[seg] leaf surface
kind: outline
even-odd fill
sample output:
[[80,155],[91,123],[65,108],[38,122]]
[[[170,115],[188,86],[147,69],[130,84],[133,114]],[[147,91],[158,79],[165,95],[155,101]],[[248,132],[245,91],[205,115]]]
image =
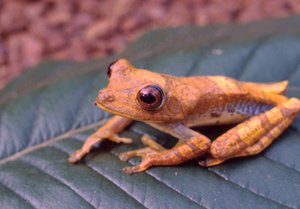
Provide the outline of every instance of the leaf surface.
[[[125,57],[141,68],[146,68],[157,72],[178,75],[224,75],[247,81],[268,82],[286,80],[291,81],[286,95],[300,98],[300,17],[296,16],[283,19],[269,20],[242,25],[215,25],[202,28],[194,26],[187,26],[171,29],[162,29],[148,32],[119,55],[103,59],[79,63],[64,61],[46,61],[9,84],[0,94],[0,196],[1,208],[300,208],[300,125],[299,118],[264,152],[256,156],[231,160],[219,166],[206,169],[199,167],[196,161],[189,162],[179,166],[152,168],[145,172],[129,176],[120,171],[129,163],[121,162],[117,156],[120,152],[141,147],[140,137],[144,133],[148,133],[157,138],[163,145],[168,145],[173,138],[139,122],[133,124],[121,135],[135,139],[132,145],[118,145],[108,142],[103,143],[86,157],[85,163],[74,165],[67,163],[68,155],[80,147],[87,136],[104,123],[111,115],[92,105],[98,90],[107,85],[106,66],[113,60],[120,57]],[[226,130],[220,126],[200,129],[204,134],[214,138]],[[135,164],[138,160],[132,159],[129,164]]]

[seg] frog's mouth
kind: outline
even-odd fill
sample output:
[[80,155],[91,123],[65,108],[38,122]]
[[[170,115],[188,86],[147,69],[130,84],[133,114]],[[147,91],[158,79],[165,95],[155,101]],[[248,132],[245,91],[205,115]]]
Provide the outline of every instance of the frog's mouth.
[[96,105],[105,111],[110,112],[108,113],[112,113],[116,115],[117,115],[131,119],[135,120],[137,119],[132,116],[128,114],[120,112],[115,111],[111,109],[110,109],[99,102],[97,98],[94,104]]

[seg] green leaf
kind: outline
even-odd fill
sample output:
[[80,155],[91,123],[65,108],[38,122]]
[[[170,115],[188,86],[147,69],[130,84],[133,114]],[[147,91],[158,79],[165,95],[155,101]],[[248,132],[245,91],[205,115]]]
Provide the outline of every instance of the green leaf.
[[[113,60],[120,57],[125,57],[133,62],[138,67],[175,75],[225,75],[248,81],[278,81],[287,79],[291,82],[287,94],[300,98],[300,17],[295,16],[284,19],[269,20],[242,25],[215,25],[202,28],[195,26],[188,26],[172,29],[163,29],[149,32],[143,36],[120,55],[83,63],[48,61],[27,72],[11,83],[0,94],[0,196],[1,208],[300,208],[300,127],[299,118],[265,151],[257,156],[231,160],[219,166],[207,169],[199,167],[195,160],[178,166],[152,168],[145,172],[129,176],[120,170],[128,164],[119,160],[117,156],[120,152],[141,147],[140,137],[144,132],[154,136],[164,145],[169,145],[173,141],[171,137],[139,122],[129,127],[122,135],[134,138],[134,143],[130,145],[121,145],[105,142],[86,157],[85,163],[74,165],[67,163],[68,155],[80,147],[85,139],[97,127],[101,126],[111,115],[92,105],[98,90],[107,85],[106,66]],[[200,131],[213,138],[226,129],[222,127],[201,128]],[[135,164],[137,160],[133,159],[128,163]]]

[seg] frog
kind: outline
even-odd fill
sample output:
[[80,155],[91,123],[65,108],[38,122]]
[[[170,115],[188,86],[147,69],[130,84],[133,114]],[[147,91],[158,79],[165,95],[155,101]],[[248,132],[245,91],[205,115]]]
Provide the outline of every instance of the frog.
[[[145,147],[125,152],[119,154],[119,160],[126,161],[134,157],[141,157],[140,163],[122,168],[126,175],[144,171],[153,166],[169,166],[178,165],[191,160],[197,159],[200,166],[209,167],[218,165],[229,159],[254,155],[258,154],[264,150],[286,129],[300,113],[300,100],[294,97],[289,98],[284,95],[288,85],[288,81],[265,83],[242,81],[229,77],[218,75],[179,77],[173,75],[161,74],[146,69],[136,68],[127,59],[121,58],[109,65],[107,69],[108,85],[99,91],[95,101],[95,105],[106,111],[115,114],[105,124],[87,138],[82,147],[70,155],[68,159],[70,163],[79,162],[84,156],[90,152],[94,145],[106,139],[118,143],[132,143],[132,139],[118,135],[134,121],[140,121],[178,139],[175,145],[171,148],[165,148],[153,137],[149,134],[145,134],[140,138]],[[231,128],[213,140],[191,128],[201,126],[225,125],[226,124],[235,124]]]

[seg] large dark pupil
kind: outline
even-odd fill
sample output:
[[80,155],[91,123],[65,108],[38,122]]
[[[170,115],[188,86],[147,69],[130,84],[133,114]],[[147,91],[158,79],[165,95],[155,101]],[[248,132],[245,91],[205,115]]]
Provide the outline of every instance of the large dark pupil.
[[156,100],[155,96],[152,95],[152,93],[147,93],[142,95],[141,94],[140,98],[142,101],[148,104],[151,104],[155,102]]

